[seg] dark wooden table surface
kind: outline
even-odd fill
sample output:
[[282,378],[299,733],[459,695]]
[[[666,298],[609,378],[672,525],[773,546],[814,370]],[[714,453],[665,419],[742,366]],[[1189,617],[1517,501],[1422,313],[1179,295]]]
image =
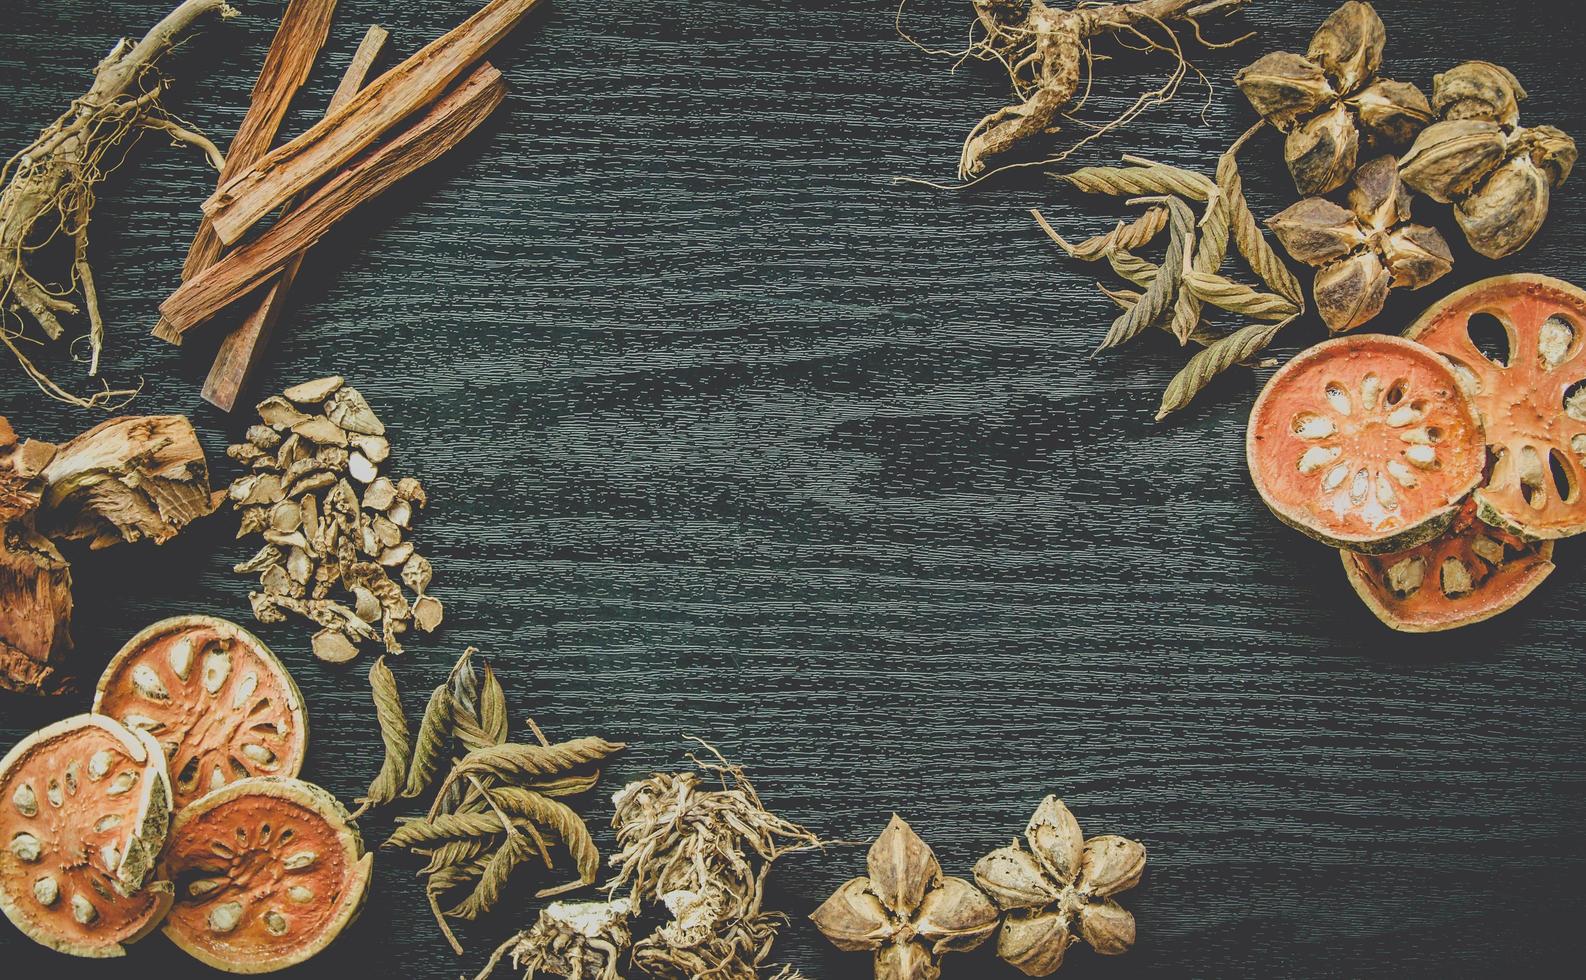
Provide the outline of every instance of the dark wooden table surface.
[[[561,0],[494,56],[512,86],[506,106],[465,148],[350,222],[310,259],[263,384],[346,373],[394,429],[394,471],[422,476],[435,501],[418,528],[448,620],[396,667],[412,711],[469,643],[500,665],[515,709],[559,736],[598,734],[631,742],[609,785],[685,762],[683,735],[701,735],[747,766],[772,806],[832,838],[869,838],[898,810],[958,875],[1017,832],[1043,794],[1065,797],[1088,830],[1137,836],[1152,854],[1145,883],[1123,899],[1139,918],[1139,946],[1117,961],[1074,950],[1065,977],[1537,974],[1580,952],[1586,848],[1586,561],[1566,541],[1554,576],[1515,613],[1450,636],[1410,638],[1383,629],[1348,591],[1334,554],[1282,527],[1260,504],[1243,469],[1243,423],[1258,378],[1233,375],[1169,425],[1150,418],[1183,354],[1158,334],[1113,357],[1086,358],[1112,312],[1091,285],[1100,270],[1061,261],[1024,213],[1033,204],[1080,232],[1106,228],[1120,211],[1027,176],[956,194],[892,182],[898,174],[950,178],[962,134],[1006,93],[995,73],[927,56],[899,39],[884,0],[592,5]],[[222,448],[245,424],[197,401],[209,344],[179,352],[148,337],[157,302],[172,288],[212,175],[193,153],[147,138],[103,189],[93,229],[112,378],[146,382],[133,410],[190,412],[222,479],[232,473]],[[1390,76],[1429,87],[1432,73],[1468,56],[1509,64],[1532,92],[1525,116],[1586,136],[1586,26],[1539,3],[1385,3]],[[163,549],[131,547],[76,560],[80,670],[89,678],[130,634],[157,617],[198,611],[249,621],[232,517],[217,516]],[[8,5],[0,54],[0,146],[17,147],[85,85],[88,69],[122,33],[142,33],[167,1],[41,0]],[[1196,54],[1211,83],[1080,154],[1090,164],[1130,151],[1203,168],[1252,118],[1230,77],[1263,50],[1301,48],[1331,3],[1258,0],[1242,21],[1261,36],[1241,49]],[[522,889],[503,913],[465,929],[469,955],[459,962],[436,934],[408,861],[381,854],[372,899],[357,926],[296,976],[451,977],[468,970],[537,907]],[[304,688],[315,734],[304,775],[350,799],[378,768],[378,746],[363,668],[331,671],[312,659],[300,623],[261,628]],[[235,126],[282,3],[242,0],[246,17],[202,32],[170,65],[176,111],[223,142]],[[864,860],[853,846],[788,859],[772,877],[772,903],[794,917],[777,950],[814,978],[866,977],[866,957],[835,952],[803,917]],[[1455,274],[1391,305],[1382,325],[1399,327],[1426,302],[1497,269],[1586,279],[1586,194],[1571,182],[1527,251],[1495,266],[1460,248]],[[405,55],[473,11],[471,0],[398,4],[343,0],[323,62],[288,123],[294,133],[316,116],[365,26],[382,22]],[[0,934],[5,976],[185,975],[205,972],[154,936],[124,966],[67,961],[5,929]],[[0,408],[27,435],[62,440],[95,420],[45,400],[8,365],[0,367]],[[1259,215],[1293,198],[1270,136],[1248,153],[1245,176]],[[87,705],[84,693],[51,700],[0,699],[0,743]],[[954,46],[967,31],[967,2],[917,0],[905,20],[923,38]],[[1164,65],[1113,49],[1094,107],[1118,108],[1139,89],[1122,70]],[[1015,977],[984,951],[948,961],[947,976]],[[591,807],[605,845],[610,807],[603,792]],[[1288,334],[1289,350],[1321,334],[1310,321]],[[384,814],[364,828],[371,842],[390,829]]]

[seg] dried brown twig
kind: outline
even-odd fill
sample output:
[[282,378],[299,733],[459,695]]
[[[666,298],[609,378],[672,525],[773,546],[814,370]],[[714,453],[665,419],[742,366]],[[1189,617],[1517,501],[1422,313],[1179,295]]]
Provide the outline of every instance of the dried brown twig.
[[[0,166],[0,338],[39,387],[52,398],[82,407],[111,408],[129,401],[137,389],[113,390],[108,385],[85,398],[54,382],[22,349],[23,344],[40,342],[27,329],[31,321],[47,340],[59,340],[67,331],[60,318],[80,311],[72,296],[79,292],[89,320],[89,374],[97,377],[105,333],[94,278],[87,258],[88,230],[98,184],[112,167],[107,156],[143,130],[160,130],[175,140],[199,147],[218,169],[222,163],[221,153],[209,140],[183,126],[159,104],[165,85],[156,64],[197,20],[211,12],[227,18],[238,14],[225,0],[185,0],[136,43],[122,39],[97,66],[92,86],[33,141]],[[28,267],[33,254],[59,237],[69,238],[73,252],[70,279],[65,286],[49,285]]]

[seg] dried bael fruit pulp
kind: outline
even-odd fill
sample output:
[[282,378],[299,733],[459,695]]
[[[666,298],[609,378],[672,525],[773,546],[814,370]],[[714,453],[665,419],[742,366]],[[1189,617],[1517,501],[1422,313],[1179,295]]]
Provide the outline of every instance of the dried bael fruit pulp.
[[1463,501],[1482,480],[1486,445],[1474,409],[1445,361],[1426,347],[1400,338],[1364,334],[1322,342],[1294,358],[1273,375],[1253,406],[1247,436],[1247,457],[1252,478],[1264,501],[1280,519],[1311,537],[1338,548],[1372,554],[1401,551],[1438,536],[1448,527]]
[[307,719],[299,690],[279,659],[252,633],[226,620],[203,616],[186,616],[159,621],[132,638],[113,658],[97,685],[93,709],[153,735],[166,753],[178,810],[210,791],[248,776],[297,776],[307,748]]
[[151,738],[100,715],[79,715],[45,727],[19,743],[0,763],[0,910],[29,937],[60,952],[89,957],[114,957],[155,928],[171,903],[171,887],[162,881],[145,884],[170,824],[170,788],[163,754]]
[[267,973],[303,962],[327,947],[360,912],[370,885],[372,856],[364,853],[361,840],[342,804],[319,787],[291,778],[255,777],[241,780],[206,795],[178,814],[161,868],[176,887],[176,899],[163,930],[178,947],[211,967],[233,973]]
[[1488,619],[1511,608],[1528,595],[1553,571],[1552,542],[1529,542],[1479,521],[1474,500],[1468,501],[1446,535],[1407,551],[1377,557],[1340,552],[1348,580],[1367,607],[1389,627],[1406,632],[1431,632],[1451,629]]
[[[1586,292],[1561,280],[1535,275],[1507,275],[1484,280],[1461,289],[1427,310],[1405,334],[1444,356],[1480,415],[1494,461],[1490,477],[1476,495],[1481,520],[1531,539],[1556,539],[1586,531],[1586,470],[1586,353]],[[1475,317],[1495,317],[1507,340],[1507,350],[1497,361],[1482,352],[1471,332]]]

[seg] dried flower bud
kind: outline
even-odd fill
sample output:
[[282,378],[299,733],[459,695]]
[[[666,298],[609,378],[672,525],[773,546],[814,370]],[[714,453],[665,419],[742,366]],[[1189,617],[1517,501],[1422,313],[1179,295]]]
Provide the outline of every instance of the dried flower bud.
[[940,966],[923,946],[915,943],[885,945],[875,956],[874,980],[939,980],[941,973]]
[[1087,893],[1100,897],[1107,897],[1132,888],[1140,881],[1146,862],[1146,849],[1139,842],[1116,835],[1104,835],[1088,839],[1085,844],[1080,888]]
[[1375,317],[1383,308],[1391,285],[1389,274],[1382,261],[1374,251],[1366,251],[1319,270],[1315,279],[1313,291],[1318,312],[1331,331],[1337,333],[1355,328]]
[[870,848],[867,863],[872,891],[893,914],[908,916],[918,909],[926,893],[936,887],[941,879],[941,870],[934,851],[895,813],[886,828]]
[[1408,144],[1433,118],[1432,109],[1424,94],[1413,84],[1380,79],[1350,98],[1348,103],[1358,117],[1362,128],[1371,136],[1383,142],[1398,146]]
[[1418,289],[1446,275],[1452,269],[1453,257],[1446,241],[1437,229],[1422,225],[1404,225],[1390,233],[1381,243],[1382,252],[1394,287],[1403,286],[1412,289]]
[[1519,102],[1527,97],[1526,92],[1512,73],[1507,68],[1485,61],[1468,61],[1434,77],[1432,105],[1440,118],[1446,120],[1460,120],[1469,119],[1495,122],[1507,128],[1517,126],[1519,118]]
[[1456,218],[1471,247],[1484,256],[1495,259],[1511,255],[1525,246],[1540,228],[1546,217],[1550,201],[1549,178],[1528,156],[1520,156],[1508,161],[1498,168],[1477,191],[1456,205]]
[[1308,59],[1289,52],[1272,52],[1236,73],[1235,82],[1257,113],[1285,132],[1291,129],[1299,119],[1314,114],[1334,99],[1335,94],[1329,85],[1320,66]]
[[851,879],[838,888],[811,916],[818,929],[840,950],[852,952],[877,949],[893,932],[886,909],[870,890],[870,881],[865,877]]
[[1030,852],[1016,845],[1000,848],[982,857],[976,864],[973,871],[977,883],[1004,908],[1038,908],[1055,901],[1059,894],[1059,885],[1048,880],[1048,873]]
[[1348,196],[1350,208],[1366,232],[1382,232],[1409,219],[1411,215],[1411,193],[1400,178],[1397,160],[1389,154],[1367,162],[1356,171]]
[[1456,120],[1435,123],[1423,130],[1400,162],[1402,178],[1414,189],[1441,203],[1451,203],[1465,195],[1502,162],[1506,152],[1506,139],[1498,123],[1478,120]]
[[1358,151],[1359,136],[1354,119],[1344,105],[1338,105],[1306,121],[1288,135],[1285,144],[1285,159],[1297,188],[1302,195],[1325,194],[1341,186],[1354,170]]
[[1125,953],[1134,943],[1136,936],[1136,924],[1132,914],[1112,901],[1084,906],[1079,917],[1081,934],[1085,940],[1099,955],[1119,955]]
[[1310,59],[1320,65],[1339,92],[1346,94],[1355,92],[1376,76],[1380,69],[1385,42],[1385,28],[1381,19],[1369,3],[1351,0],[1338,8],[1325,19],[1313,37],[1307,53]]
[[1556,127],[1544,125],[1524,130],[1519,134],[1514,151],[1528,154],[1535,163],[1547,173],[1552,187],[1561,186],[1567,179],[1577,159],[1577,147],[1573,138]]
[[1028,976],[1043,977],[1056,972],[1062,965],[1066,950],[1077,939],[1070,933],[1068,916],[1056,913],[1013,913],[1006,918],[997,945],[997,955]]
[[1048,795],[1039,805],[1026,827],[1026,837],[1036,858],[1053,878],[1065,884],[1074,882],[1080,872],[1083,855],[1084,838],[1077,819],[1061,800],[1054,795]]
[[1321,266],[1346,255],[1365,244],[1367,238],[1352,212],[1324,198],[1310,197],[1301,200],[1267,221],[1286,251],[1296,260],[1312,266]]
[[968,881],[955,877],[946,877],[938,888],[926,895],[914,922],[917,935],[931,944],[931,952],[938,955],[948,952],[974,949],[983,943],[998,926],[998,908],[978,889]]

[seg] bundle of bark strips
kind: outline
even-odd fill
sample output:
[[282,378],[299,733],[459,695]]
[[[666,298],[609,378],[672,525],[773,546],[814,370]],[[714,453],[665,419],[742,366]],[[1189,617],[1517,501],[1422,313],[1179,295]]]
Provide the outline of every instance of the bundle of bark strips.
[[[298,137],[269,150],[287,103],[309,73],[324,37],[335,0],[291,0],[254,89],[252,103],[234,141],[216,191],[202,206],[204,218],[186,261],[181,286],[162,304],[156,335],[178,344],[187,333],[246,296],[250,309],[222,341],[203,391],[205,399],[229,412],[257,365],[304,253],[350,212],[454,147],[483,122],[505,97],[505,82],[483,57],[543,0],[491,0],[463,23],[365,85],[364,79],[384,40],[385,31],[372,27],[348,68],[324,118]],[[284,208],[284,213],[265,232],[244,240],[261,219]]]

